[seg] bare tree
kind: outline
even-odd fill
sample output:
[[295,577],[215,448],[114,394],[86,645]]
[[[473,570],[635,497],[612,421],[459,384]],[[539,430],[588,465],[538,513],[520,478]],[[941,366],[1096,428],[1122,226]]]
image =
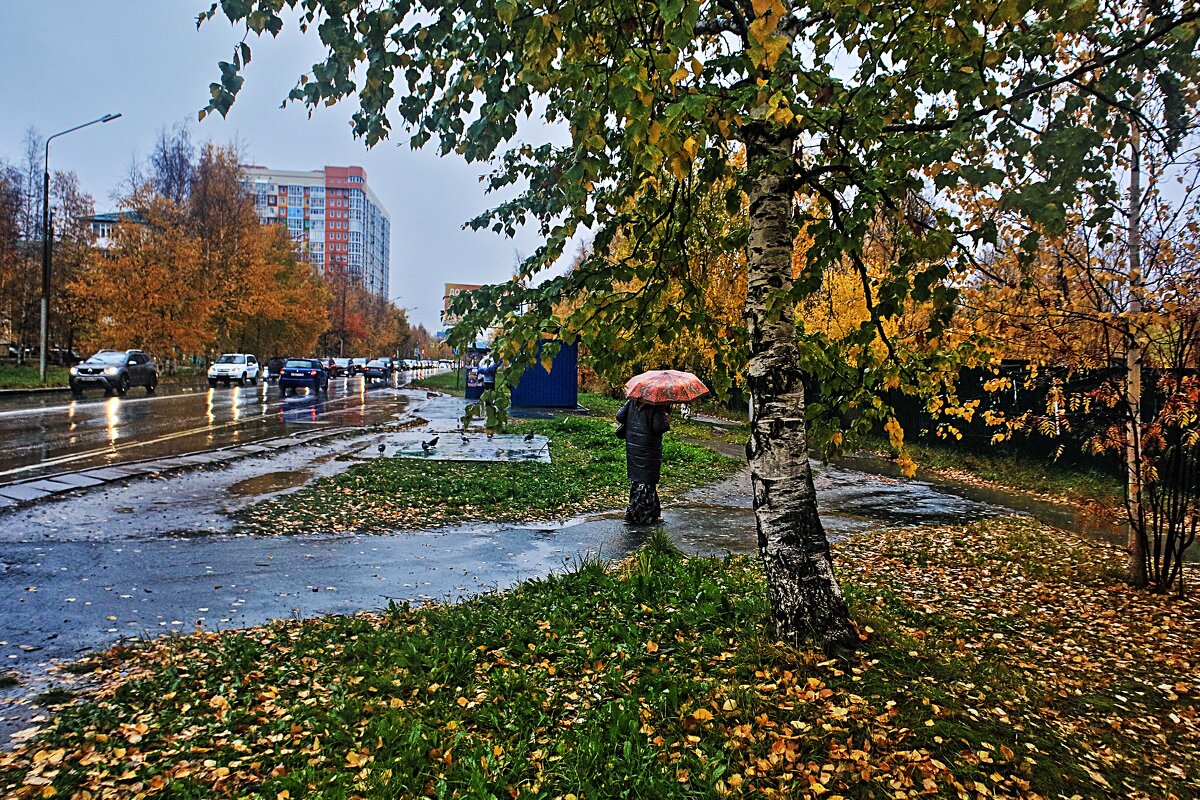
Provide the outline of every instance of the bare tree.
[[149,177],[157,194],[179,205],[185,202],[190,196],[196,169],[196,149],[192,141],[190,129],[184,122],[171,129],[163,127],[160,131],[158,140],[148,162]]

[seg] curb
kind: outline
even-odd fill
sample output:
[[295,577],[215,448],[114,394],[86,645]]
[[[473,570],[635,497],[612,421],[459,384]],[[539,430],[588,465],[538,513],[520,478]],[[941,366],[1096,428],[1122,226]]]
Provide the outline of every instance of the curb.
[[[0,389],[0,398],[25,396],[64,392],[70,392],[70,386],[62,386],[15,388]],[[158,386],[170,388],[186,388],[205,389],[209,388],[202,382],[167,381],[169,382],[159,382]]]
[[17,397],[25,395],[31,395],[60,392],[69,392],[69,386],[53,386],[49,387],[37,387],[0,389],[0,397]]

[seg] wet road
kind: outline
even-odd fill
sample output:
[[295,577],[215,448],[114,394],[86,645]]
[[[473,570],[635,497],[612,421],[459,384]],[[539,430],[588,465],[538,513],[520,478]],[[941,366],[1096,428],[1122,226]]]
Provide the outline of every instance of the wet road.
[[[151,482],[138,481],[6,514],[7,530],[0,532],[0,590],[4,613],[0,621],[0,667],[27,671],[49,658],[72,658],[89,649],[156,634],[253,626],[272,619],[383,608],[391,600],[419,603],[432,599],[451,599],[507,587],[523,579],[545,575],[585,556],[617,560],[639,547],[644,531],[626,526],[618,512],[560,524],[493,524],[377,535],[316,535],[260,538],[230,535],[228,511],[261,498],[236,496],[235,488],[246,483],[254,463]],[[1000,507],[968,500],[918,481],[893,480],[826,465],[816,472],[822,519],[832,539],[868,529],[923,523],[958,523],[1006,512]],[[732,480],[687,494],[677,505],[664,510],[664,528],[686,552],[714,554],[756,552],[756,537],[746,472]],[[329,473],[345,463],[333,453],[314,448],[260,462],[279,471],[261,473],[257,480]],[[371,436],[341,444],[346,453],[372,445]],[[187,507],[187,535],[181,534],[179,508]]]
[[[330,380],[328,393],[313,395],[307,392],[282,398],[277,387],[264,385],[226,388],[162,387],[153,396],[134,388],[124,398],[105,398],[94,392],[77,401],[64,392],[0,398],[0,484],[52,473],[193,452],[246,443],[315,427],[343,427],[369,425],[390,420],[404,404],[384,383],[368,384],[361,378]],[[410,375],[405,372],[392,379],[391,388],[407,383]]]

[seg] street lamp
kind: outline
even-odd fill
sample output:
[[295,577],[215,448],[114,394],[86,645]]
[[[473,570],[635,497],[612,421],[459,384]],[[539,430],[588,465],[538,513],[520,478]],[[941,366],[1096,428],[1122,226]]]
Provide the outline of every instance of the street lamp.
[[43,197],[43,261],[40,329],[39,380],[44,382],[46,378],[48,339],[49,311],[51,282],[51,240],[49,210],[50,175],[49,166],[49,144],[53,139],[97,123],[106,123],[123,116],[118,113],[106,115],[91,121],[54,134],[47,138],[45,144]]

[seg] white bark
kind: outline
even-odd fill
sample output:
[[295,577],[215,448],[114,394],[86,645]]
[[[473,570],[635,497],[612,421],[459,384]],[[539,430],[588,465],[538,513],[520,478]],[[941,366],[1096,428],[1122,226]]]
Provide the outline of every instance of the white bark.
[[1140,228],[1141,196],[1140,138],[1138,124],[1133,122],[1131,134],[1131,159],[1128,234],[1129,289],[1130,295],[1126,336],[1125,399],[1127,413],[1125,459],[1127,486],[1127,509],[1129,520],[1128,548],[1130,555],[1130,581],[1136,586],[1147,586],[1145,523],[1141,500],[1140,439],[1143,350],[1137,330],[1142,307],[1141,232]]
[[778,634],[783,641],[798,645],[810,639],[829,652],[848,653],[858,641],[849,620],[847,607],[833,570],[828,540],[819,518],[807,448],[804,392],[798,358],[793,302],[791,298],[793,233],[792,228],[793,192],[788,177],[792,166],[790,138],[761,125],[747,140],[748,165],[755,176],[751,192],[748,249],[748,287],[746,309],[751,351],[747,374],[755,411],[747,451],[751,471],[759,545]]

